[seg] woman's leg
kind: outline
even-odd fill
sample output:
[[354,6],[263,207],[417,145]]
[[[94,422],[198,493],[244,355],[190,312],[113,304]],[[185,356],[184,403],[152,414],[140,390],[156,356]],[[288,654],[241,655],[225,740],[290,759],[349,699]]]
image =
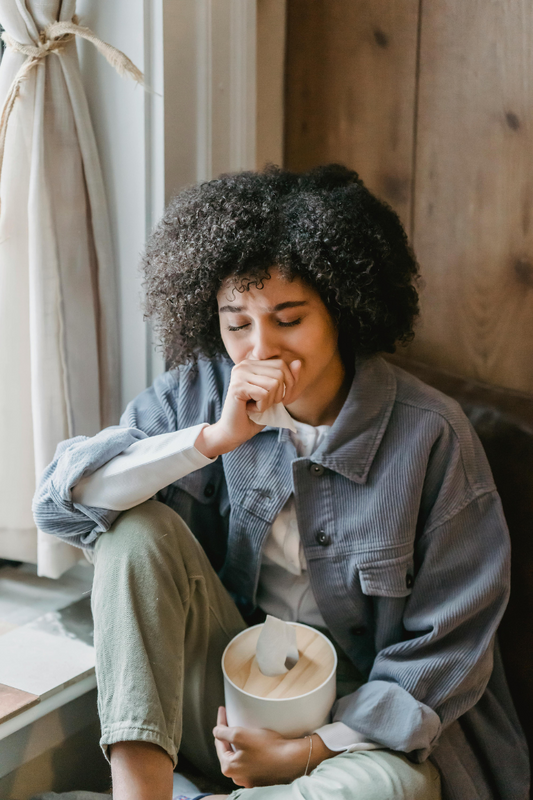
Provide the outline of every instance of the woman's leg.
[[[122,514],[108,532],[101,535],[96,547],[93,598],[99,710],[104,750],[119,742],[149,743],[153,748],[145,748],[148,769],[151,762],[150,750],[158,759],[164,755],[155,745],[167,754],[171,765],[175,765],[180,747],[190,760],[200,765],[204,773],[221,776],[211,731],[216,722],[216,709],[223,701],[223,685],[220,661],[223,650],[231,638],[247,626],[213,570],[203,550],[181,518],[163,503],[149,501]],[[117,746],[117,769],[127,772],[128,757],[140,763],[132,748],[125,748]]]
[[309,776],[299,778],[290,784],[250,789],[239,789],[229,795],[229,800],[329,800],[333,797],[337,800],[440,800],[441,796],[439,775],[434,766],[427,761],[423,764],[413,764],[403,755],[389,751],[375,750],[340,754],[321,763]]

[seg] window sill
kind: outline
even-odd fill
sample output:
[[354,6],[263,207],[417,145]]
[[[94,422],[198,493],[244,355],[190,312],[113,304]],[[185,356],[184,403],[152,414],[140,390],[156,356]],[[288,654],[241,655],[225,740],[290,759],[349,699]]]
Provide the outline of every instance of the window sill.
[[92,581],[92,569],[80,563],[57,581],[37,577],[34,566],[6,567],[0,568],[0,740],[94,688],[96,684],[94,672],[94,649],[92,643],[92,623],[89,594]]

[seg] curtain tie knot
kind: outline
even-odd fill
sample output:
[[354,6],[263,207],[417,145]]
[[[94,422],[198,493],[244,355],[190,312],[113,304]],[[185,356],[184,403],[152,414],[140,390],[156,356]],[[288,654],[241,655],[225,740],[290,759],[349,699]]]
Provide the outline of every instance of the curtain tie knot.
[[21,84],[32,70],[45,58],[52,53],[59,56],[67,44],[77,37],[83,38],[92,43],[118,73],[122,77],[129,74],[137,83],[144,85],[144,75],[123,52],[103,41],[88,27],[80,26],[78,18],[74,16],[71,21],[55,21],[48,24],[39,34],[39,43],[28,45],[18,42],[4,30],[1,37],[9,50],[20,53],[27,56],[14,78],[6,97],[0,118],[0,180],[2,170],[8,121],[19,93]]
[[[45,57],[52,52],[59,52],[63,50],[66,44],[73,40],[76,35],[72,32],[64,32],[62,29],[65,23],[52,22],[43,29],[39,34],[39,43],[28,45],[20,43],[4,31],[1,36],[8,50],[21,53],[31,59],[35,60],[39,60]],[[77,17],[73,17],[72,23],[78,26],[78,21]]]

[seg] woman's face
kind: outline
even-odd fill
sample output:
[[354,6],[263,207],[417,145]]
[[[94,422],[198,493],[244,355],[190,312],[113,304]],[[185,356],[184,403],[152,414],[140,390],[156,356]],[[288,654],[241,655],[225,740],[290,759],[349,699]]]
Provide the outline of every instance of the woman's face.
[[224,283],[218,294],[219,317],[222,340],[229,355],[235,364],[245,359],[257,360],[282,359],[287,365],[297,359],[301,361],[301,370],[295,390],[291,397],[291,403],[311,389],[318,390],[323,382],[328,382],[342,367],[338,346],[338,333],[333,320],[317,291],[307,285],[298,277],[290,281],[281,276],[277,268],[271,268],[270,279],[264,281],[261,290],[254,286],[242,293],[235,290],[231,280]]

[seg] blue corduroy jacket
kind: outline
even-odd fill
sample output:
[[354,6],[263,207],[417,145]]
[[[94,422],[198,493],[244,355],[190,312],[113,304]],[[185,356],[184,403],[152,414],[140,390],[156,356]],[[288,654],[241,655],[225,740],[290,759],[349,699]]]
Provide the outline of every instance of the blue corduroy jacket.
[[[507,687],[494,637],[509,595],[509,538],[500,502],[481,443],[457,403],[377,356],[358,363],[349,395],[327,438],[311,458],[299,458],[286,430],[266,428],[230,454],[164,488],[158,496],[186,520],[245,615],[254,609],[263,543],[275,518],[294,491],[298,523],[314,596],[329,630],[368,682],[336,704],[333,717],[371,738],[418,761],[430,756],[441,772],[445,800],[527,800],[529,777],[527,749]],[[62,443],[40,482],[33,505],[37,527],[82,547],[92,547],[98,535],[109,528],[119,512],[73,504],[70,487],[139,439],[219,419],[233,364],[221,358],[165,373],[127,407],[120,424],[91,438],[77,437]]]

